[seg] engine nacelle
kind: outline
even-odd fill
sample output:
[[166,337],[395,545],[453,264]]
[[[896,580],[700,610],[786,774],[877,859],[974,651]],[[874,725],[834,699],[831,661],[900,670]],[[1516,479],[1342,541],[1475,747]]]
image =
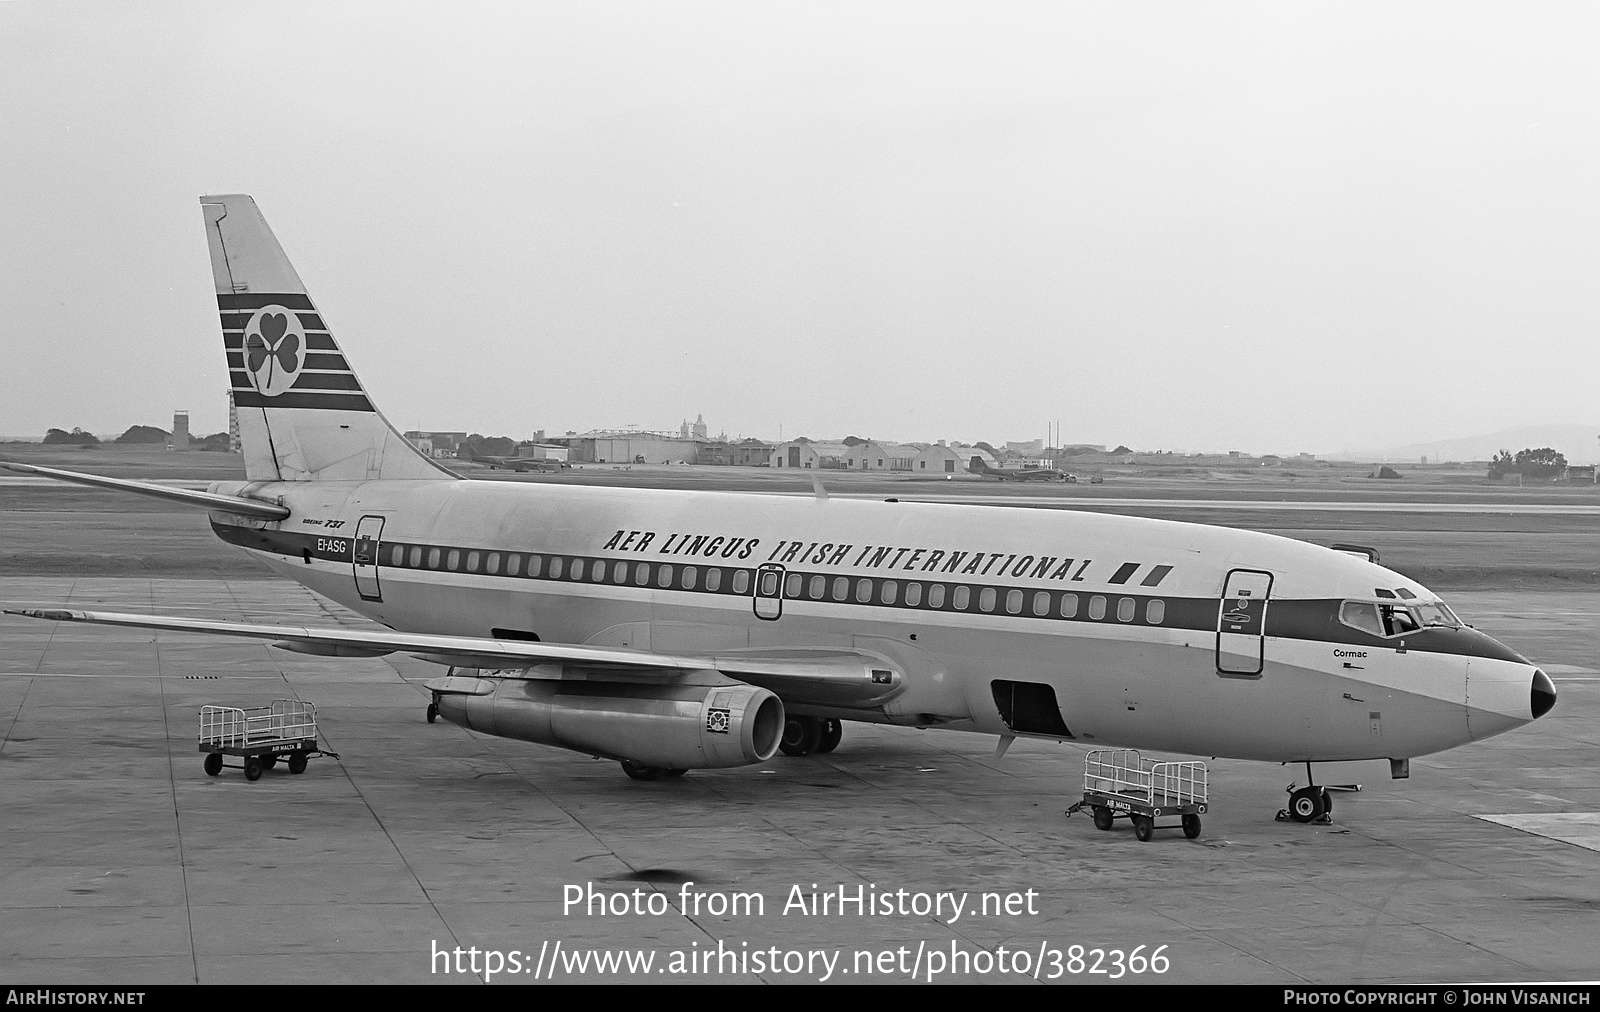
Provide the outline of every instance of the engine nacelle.
[[[442,692],[438,695],[438,714],[450,721],[483,733],[561,747],[584,753],[671,769],[727,768],[766,761],[778,750],[786,718],[781,700],[771,691],[747,684],[703,685],[684,684],[664,685],[578,680],[494,679],[492,691],[482,694]],[[477,681],[482,690],[491,679]]]

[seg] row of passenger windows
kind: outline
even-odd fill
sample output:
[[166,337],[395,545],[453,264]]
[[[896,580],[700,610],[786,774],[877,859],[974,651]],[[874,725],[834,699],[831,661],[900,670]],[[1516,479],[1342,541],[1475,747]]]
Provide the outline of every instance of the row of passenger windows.
[[[660,563],[601,560],[415,546],[392,545],[388,553],[389,566],[539,578],[689,590],[702,586],[707,591],[744,595],[750,591],[750,570],[727,570]],[[788,599],[828,600],[934,609],[969,610],[991,613],[1001,610],[1012,615],[1077,618],[1081,607],[1089,620],[1104,620],[1112,604],[1105,595],[1088,595],[1085,602],[1078,593],[1009,589],[1002,594],[996,587],[973,588],[859,577],[789,574],[783,579],[782,596]],[[1135,621],[1140,602],[1131,596],[1115,599],[1115,618],[1123,623]],[[780,573],[768,570],[760,573],[759,597],[778,598]],[[1164,623],[1166,602],[1151,598],[1144,603],[1144,621],[1152,626]]]
[[[438,569],[495,575],[520,576],[541,578],[691,590],[701,586],[702,574],[699,567],[665,564],[635,563],[625,561],[591,560],[530,554],[487,552],[395,545],[389,552],[389,564],[396,567]],[[706,591],[720,592],[726,583],[733,594],[746,594],[749,590],[750,572],[742,569],[728,570],[713,567],[703,570],[703,586]]]

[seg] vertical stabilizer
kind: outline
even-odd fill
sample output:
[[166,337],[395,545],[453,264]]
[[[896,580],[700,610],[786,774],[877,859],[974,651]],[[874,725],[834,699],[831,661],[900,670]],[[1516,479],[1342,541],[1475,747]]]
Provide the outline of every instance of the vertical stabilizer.
[[251,197],[244,195],[202,196],[201,202],[248,480],[288,480],[448,479],[455,477],[402,438],[374,407]]

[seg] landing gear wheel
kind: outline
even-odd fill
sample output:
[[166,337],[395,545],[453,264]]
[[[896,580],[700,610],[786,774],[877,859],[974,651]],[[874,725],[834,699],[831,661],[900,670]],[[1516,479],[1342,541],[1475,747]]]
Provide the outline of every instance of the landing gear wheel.
[[628,760],[622,760],[621,765],[623,770],[630,779],[645,781],[655,781],[660,779],[669,772],[662,767],[650,766]]
[[203,762],[203,767],[206,774],[214,777],[220,774],[223,767],[223,761],[220,753],[209,753],[205,758]]
[[670,768],[665,770],[664,776],[668,778],[678,778],[687,774],[688,770],[683,768]]
[[1094,806],[1092,810],[1093,823],[1098,830],[1106,831],[1112,828],[1114,817],[1110,809],[1103,806]]
[[1152,817],[1134,815],[1133,819],[1136,838],[1141,842],[1148,842],[1153,836],[1154,821]]
[[817,751],[822,738],[823,731],[822,722],[819,718],[806,716],[791,716],[786,721],[779,748],[786,755],[793,757],[802,757]]
[[438,705],[436,702],[430,702],[426,709],[426,719],[430,724],[435,722],[439,714]]
[[264,755],[260,757],[263,770],[270,770],[274,768],[277,762],[277,757],[269,755]]
[[248,781],[256,781],[261,777],[263,770],[263,765],[260,759],[254,756],[245,757],[244,768],[244,773]]
[[1327,808],[1325,791],[1322,787],[1311,786],[1294,791],[1291,795],[1288,811],[1290,819],[1297,823],[1310,823],[1326,814]]
[[296,752],[289,757],[287,761],[287,767],[290,773],[298,775],[303,773],[307,767],[308,761],[304,752]]
[[1182,826],[1185,837],[1189,839],[1196,839],[1200,835],[1201,829],[1201,818],[1197,815],[1184,815],[1182,818]]
[[825,754],[833,752],[842,739],[842,721],[831,718],[822,720],[822,730],[816,752],[820,754]]

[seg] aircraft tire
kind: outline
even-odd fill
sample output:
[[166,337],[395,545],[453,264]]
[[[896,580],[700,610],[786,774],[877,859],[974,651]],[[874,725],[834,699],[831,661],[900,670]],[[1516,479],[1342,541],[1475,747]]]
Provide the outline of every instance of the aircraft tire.
[[632,779],[642,781],[655,781],[661,779],[667,772],[664,768],[646,765],[628,760],[621,760],[621,766],[626,775]]
[[291,774],[303,774],[307,767],[308,761],[304,752],[295,752],[287,759],[287,768]]
[[786,755],[793,757],[804,757],[818,750],[823,731],[821,720],[815,717],[803,716],[791,716],[787,718],[779,748]]
[[223,767],[223,761],[220,753],[209,753],[203,761],[203,768],[207,775],[215,777],[220,774]]
[[1182,818],[1182,826],[1185,837],[1189,839],[1196,839],[1200,835],[1201,829],[1201,818],[1197,815],[1184,815]]
[[261,777],[263,770],[263,766],[261,760],[257,757],[253,756],[245,757],[244,768],[244,773],[247,780],[252,782],[257,780]]
[[1298,823],[1310,823],[1327,813],[1326,794],[1321,787],[1306,787],[1295,791],[1291,794],[1288,812],[1291,820]]
[[816,752],[820,754],[825,754],[833,752],[839,744],[842,738],[842,721],[834,718],[830,718],[822,720],[822,730]]
[[1135,815],[1133,819],[1136,838],[1141,842],[1147,842],[1152,838],[1154,825],[1152,817]]
[[1092,810],[1093,823],[1098,830],[1107,831],[1113,827],[1114,816],[1110,809],[1104,806],[1094,806]]
[[430,724],[435,722],[438,716],[438,708],[437,703],[429,703],[426,709],[426,719]]

